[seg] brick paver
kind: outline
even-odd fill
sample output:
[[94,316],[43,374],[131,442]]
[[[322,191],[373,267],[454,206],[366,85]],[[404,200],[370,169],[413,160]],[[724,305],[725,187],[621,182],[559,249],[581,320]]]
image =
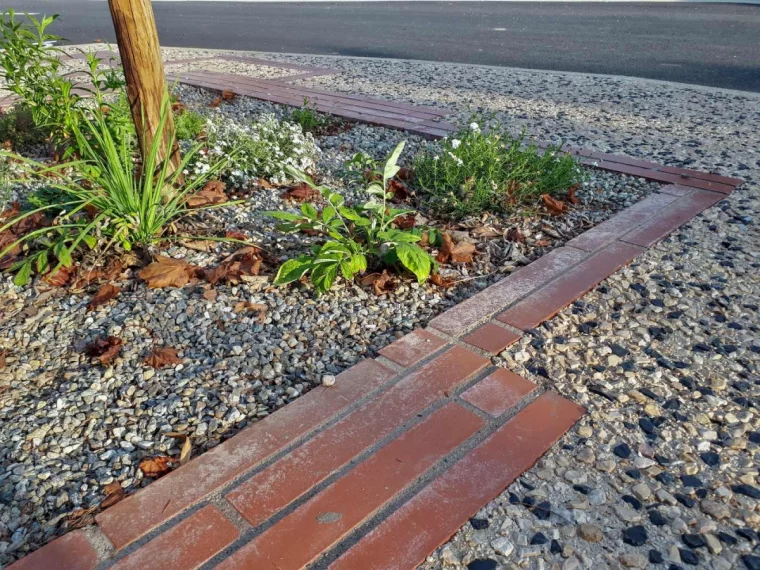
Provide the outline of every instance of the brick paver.
[[451,536],[484,505],[497,496],[523,472],[532,466],[584,413],[584,409],[549,391],[541,396],[469,453],[465,457],[374,529],[335,563],[330,566],[331,570],[413,569],[431,552]]
[[380,350],[379,354],[400,365],[408,368],[442,348],[447,343],[442,338],[423,329],[418,329],[394,342]]
[[317,557],[472,435],[484,425],[483,420],[456,404],[450,403],[397,439],[252,541],[228,559],[220,568],[229,569],[276,568],[280,570],[298,570]]
[[75,530],[53,541],[42,548],[30,554],[8,567],[7,570],[91,570],[98,565],[100,558],[97,552],[83,531]]
[[483,325],[466,336],[462,340],[464,342],[477,347],[491,354],[498,354],[521,338],[519,334],[499,325],[490,322]]
[[500,416],[513,408],[528,395],[537,390],[537,386],[528,380],[506,369],[500,368],[464,392],[461,398],[494,417]]

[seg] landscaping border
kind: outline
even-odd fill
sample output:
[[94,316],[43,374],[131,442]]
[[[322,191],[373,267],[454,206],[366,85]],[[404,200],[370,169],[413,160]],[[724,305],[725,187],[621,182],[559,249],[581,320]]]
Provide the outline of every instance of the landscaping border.
[[9,570],[136,568],[158,564],[163,568],[299,568],[309,565],[338,569],[413,568],[540,458],[585,412],[580,406],[505,369],[493,366],[489,359],[584,294],[674,230],[724,198],[741,180],[577,149],[573,152],[591,161],[602,161],[605,169],[628,174],[636,167],[644,178],[676,176],[680,183],[667,186],[431,320],[427,329],[418,329],[381,350],[378,358],[363,360],[338,376],[335,386],[316,388],[209,451],[99,514],[95,526],[70,532],[10,566]]

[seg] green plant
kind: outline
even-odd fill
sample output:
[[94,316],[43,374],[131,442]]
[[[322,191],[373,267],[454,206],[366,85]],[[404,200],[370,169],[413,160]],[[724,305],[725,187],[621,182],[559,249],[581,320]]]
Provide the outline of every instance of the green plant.
[[[91,53],[86,55],[86,60],[88,82],[74,83],[70,74],[62,73],[62,59],[67,56],[61,49],[51,44],[63,39],[47,32],[47,28],[58,19],[58,15],[46,16],[39,19],[27,14],[29,24],[17,21],[13,9],[0,14],[0,67],[5,88],[18,96],[38,127],[45,130],[54,144],[65,145],[76,142],[72,134],[81,119],[90,115],[93,108],[115,109],[112,118],[107,119],[108,123],[114,122],[114,134],[132,135],[133,129],[123,119],[123,100],[117,94],[124,91],[124,80],[120,70],[112,68],[100,69],[101,60]],[[117,91],[116,103],[111,101],[108,91]],[[70,148],[69,153],[78,149]]]
[[429,276],[435,262],[428,253],[416,243],[422,239],[422,232],[401,230],[397,226],[399,218],[413,214],[414,210],[402,210],[389,207],[388,200],[394,195],[388,190],[388,184],[398,171],[397,161],[405,145],[401,141],[390,155],[383,170],[382,183],[374,182],[366,189],[371,199],[364,204],[352,207],[346,206],[344,197],[324,186],[316,186],[312,180],[300,172],[292,170],[293,177],[307,184],[320,192],[328,203],[320,213],[310,204],[306,203],[301,206],[301,214],[282,212],[267,212],[270,216],[285,221],[278,227],[285,232],[316,231],[329,236],[328,240],[313,247],[311,254],[288,260],[279,268],[274,284],[283,285],[298,280],[308,274],[318,293],[326,292],[332,285],[339,274],[348,281],[374,265],[400,265],[414,274],[420,282],[424,282]]
[[328,120],[317,112],[315,106],[308,98],[304,98],[302,107],[293,110],[288,117],[289,121],[300,125],[304,132],[313,132],[326,125]]
[[344,162],[340,174],[341,178],[348,183],[352,182],[361,184],[369,181],[374,178],[380,178],[382,173],[376,160],[368,154],[363,152],[359,152],[354,154],[352,158]]
[[[187,197],[197,191],[224,168],[228,159],[220,158],[202,175],[183,181],[182,171],[201,149],[200,143],[186,151],[179,169],[172,173],[169,160],[159,161],[161,138],[157,136],[141,164],[134,161],[134,148],[125,140],[116,141],[103,112],[94,112],[92,118],[84,117],[72,128],[81,159],[62,164],[46,166],[10,153],[0,153],[0,157],[11,157],[23,166],[26,174],[46,180],[47,196],[37,193],[39,206],[19,214],[0,227],[1,234],[44,214],[55,214],[52,225],[37,227],[15,239],[0,252],[0,259],[19,247],[23,249],[21,257],[10,269],[17,272],[14,283],[21,286],[28,281],[33,271],[55,273],[61,266],[70,267],[73,263],[73,252],[82,247],[94,248],[101,243],[106,250],[116,244],[128,251],[137,246],[146,247],[167,239],[184,239],[188,237],[167,235],[169,227],[191,211],[186,204]],[[169,113],[169,100],[167,96],[162,103],[158,132],[163,132]],[[194,239],[225,239],[207,237]],[[174,141],[168,140],[170,148]]]
[[206,124],[206,118],[202,115],[196,112],[188,110],[184,111],[176,115],[174,119],[176,138],[181,141],[193,141],[202,133]]
[[483,133],[476,121],[467,129],[462,129],[456,135],[441,142],[439,153],[426,152],[417,156],[414,163],[415,182],[426,198],[427,205],[436,212],[456,218],[480,214],[486,211],[504,212],[522,204],[533,202],[542,194],[553,194],[567,189],[582,179],[583,171],[574,158],[560,150],[561,146],[549,148],[542,152],[533,144],[525,145],[525,133],[513,138],[505,129],[499,126]]
[[21,152],[29,149],[35,146],[47,143],[47,134],[45,130],[36,126],[30,110],[26,107],[22,105],[18,105],[3,113],[4,112],[0,112],[0,144],[4,144],[9,143],[11,148]]

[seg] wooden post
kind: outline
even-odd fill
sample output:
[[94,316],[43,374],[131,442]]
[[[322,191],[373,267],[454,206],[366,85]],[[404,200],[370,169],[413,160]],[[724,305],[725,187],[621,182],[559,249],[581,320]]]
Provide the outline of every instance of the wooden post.
[[[162,102],[167,93],[161,53],[151,0],[109,0],[109,4],[126,81],[128,98],[139,141],[140,151],[143,157],[150,148],[156,136],[161,136],[158,132]],[[164,159],[167,155],[168,142],[174,131],[173,117],[169,108],[163,135],[163,142],[159,159]],[[179,148],[175,141],[171,153],[172,172],[180,163]]]

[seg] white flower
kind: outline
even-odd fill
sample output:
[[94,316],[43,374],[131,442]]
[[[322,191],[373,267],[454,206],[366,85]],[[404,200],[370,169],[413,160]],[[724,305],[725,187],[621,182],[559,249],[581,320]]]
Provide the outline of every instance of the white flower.
[[469,125],[469,127],[470,129],[475,132],[479,132],[480,130],[478,123],[474,122]]
[[461,145],[461,141],[457,139],[452,139],[451,144],[453,149],[456,149]]

